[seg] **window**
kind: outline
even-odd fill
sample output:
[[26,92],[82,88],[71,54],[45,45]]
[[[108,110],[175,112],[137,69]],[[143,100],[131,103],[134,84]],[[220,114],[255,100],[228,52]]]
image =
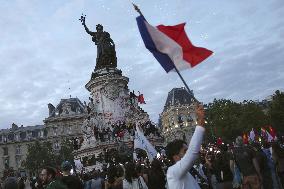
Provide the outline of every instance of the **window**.
[[9,158],[5,158],[4,161],[5,170],[6,169],[10,168],[9,167]]
[[14,135],[15,134],[11,133],[9,134],[8,135],[8,140],[13,141],[14,139]]
[[21,132],[20,135],[20,139],[23,140],[26,138],[26,132]]
[[8,147],[3,147],[4,156],[7,156],[8,154]]
[[68,134],[72,134],[72,129],[70,125],[67,130],[68,130]]
[[47,129],[44,129],[43,133],[46,138],[48,134],[48,133]]
[[17,146],[16,147],[16,155],[20,155],[21,153],[21,146],[19,145]]
[[54,149],[57,150],[59,150],[60,146],[58,141],[55,141],[54,145]]
[[21,167],[21,157],[20,156],[17,156],[15,157],[16,167]]
[[39,137],[41,137],[42,139],[43,135],[43,130],[40,130],[39,133]]
[[38,137],[38,131],[32,131],[32,137]]
[[178,122],[179,124],[183,123],[183,115],[178,115]]
[[15,134],[15,140],[18,141],[19,141],[19,134]]
[[53,128],[53,132],[56,137],[57,135],[57,128]]

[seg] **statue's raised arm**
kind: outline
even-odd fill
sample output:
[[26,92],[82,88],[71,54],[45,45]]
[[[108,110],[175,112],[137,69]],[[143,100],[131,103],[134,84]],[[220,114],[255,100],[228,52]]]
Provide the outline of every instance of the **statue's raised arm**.
[[85,21],[86,17],[87,16],[82,14],[80,19],[79,19],[84,27],[86,31],[89,35],[94,36],[95,34],[95,32],[90,31],[86,25]]

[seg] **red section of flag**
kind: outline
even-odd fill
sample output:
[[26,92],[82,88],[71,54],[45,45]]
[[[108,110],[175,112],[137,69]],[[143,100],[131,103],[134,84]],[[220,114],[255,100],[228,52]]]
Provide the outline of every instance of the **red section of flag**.
[[218,146],[222,145],[223,142],[221,138],[219,137],[217,140],[217,144]]
[[183,59],[190,63],[192,68],[193,67],[200,63],[207,58],[213,53],[212,51],[205,48],[199,47],[194,46],[189,39],[184,29],[185,23],[184,23],[173,26],[167,26],[161,25],[157,26],[158,30],[160,31],[172,39],[176,42],[182,47],[183,53]]
[[146,104],[146,102],[145,102],[143,94],[139,94],[138,98],[138,102],[141,104]]
[[248,144],[248,137],[246,133],[244,133],[243,136],[243,142],[244,144]]
[[261,137],[263,137],[266,141],[267,139],[267,134],[265,128],[261,127]]
[[271,126],[269,126],[269,132],[270,134],[273,138],[274,140],[276,136],[276,132],[275,129]]

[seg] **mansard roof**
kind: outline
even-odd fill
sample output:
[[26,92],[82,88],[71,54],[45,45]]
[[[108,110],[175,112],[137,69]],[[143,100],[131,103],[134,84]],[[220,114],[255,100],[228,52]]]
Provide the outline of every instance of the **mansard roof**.
[[[77,98],[61,99],[60,103],[56,106],[57,107],[53,109],[50,113],[49,117],[55,117],[55,115],[59,115],[63,113],[64,108],[64,104],[65,105],[67,104],[71,106],[71,110],[72,112],[83,113],[84,111],[84,106],[82,102],[76,97]],[[53,106],[52,104],[51,106]]]
[[19,132],[32,131],[44,129],[44,125],[37,125],[33,126],[28,126],[22,127],[24,126],[18,127],[14,128],[16,127],[14,127],[7,129],[2,129],[0,130],[0,134],[7,134],[13,132]]
[[173,88],[168,94],[168,96],[166,102],[164,106],[164,111],[171,106],[189,105],[192,103],[193,97],[193,91],[189,92],[183,87],[179,88]]

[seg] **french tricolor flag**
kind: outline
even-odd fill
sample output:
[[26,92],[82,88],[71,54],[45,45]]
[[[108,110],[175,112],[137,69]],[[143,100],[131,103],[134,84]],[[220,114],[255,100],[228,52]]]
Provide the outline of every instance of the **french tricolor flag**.
[[175,66],[179,71],[183,70],[187,68],[193,67],[200,63],[211,55],[213,52],[205,48],[199,47],[195,47],[190,41],[186,34],[184,29],[185,23],[173,26],[168,26],[160,25],[156,27],[152,26],[147,22],[143,16],[140,16],[136,18],[139,30],[145,45],[150,51],[161,65],[166,72],[175,71]]

